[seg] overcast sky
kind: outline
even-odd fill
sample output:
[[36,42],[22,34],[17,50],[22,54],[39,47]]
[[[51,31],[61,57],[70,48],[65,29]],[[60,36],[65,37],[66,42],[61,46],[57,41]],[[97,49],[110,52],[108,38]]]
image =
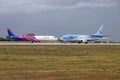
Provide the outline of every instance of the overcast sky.
[[24,34],[30,33],[34,33],[37,35],[54,35],[58,37],[59,37],[65,34],[92,34],[96,33],[98,29],[101,24],[104,24],[104,34],[107,35],[111,35],[111,37],[107,40],[120,41],[120,0],[0,0],[0,35],[1,37],[5,37],[7,36],[7,32],[6,30],[7,28],[11,28],[13,31],[15,33],[19,35]]

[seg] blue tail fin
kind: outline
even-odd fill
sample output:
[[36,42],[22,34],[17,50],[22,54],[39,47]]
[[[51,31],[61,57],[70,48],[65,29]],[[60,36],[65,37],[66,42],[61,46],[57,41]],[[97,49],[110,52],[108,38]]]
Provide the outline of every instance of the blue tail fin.
[[99,29],[97,33],[93,35],[103,35],[103,24],[102,24]]
[[7,32],[8,30],[8,34],[9,38],[11,36],[16,36],[8,27]]

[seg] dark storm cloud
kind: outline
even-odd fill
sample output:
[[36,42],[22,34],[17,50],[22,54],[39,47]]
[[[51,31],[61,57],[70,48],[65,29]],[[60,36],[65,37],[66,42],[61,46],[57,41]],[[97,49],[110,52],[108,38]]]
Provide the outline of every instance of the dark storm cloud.
[[71,10],[75,9],[88,8],[100,8],[98,7],[108,8],[118,6],[118,0],[0,0],[0,14],[6,14],[21,13],[33,13],[41,11],[54,10]]

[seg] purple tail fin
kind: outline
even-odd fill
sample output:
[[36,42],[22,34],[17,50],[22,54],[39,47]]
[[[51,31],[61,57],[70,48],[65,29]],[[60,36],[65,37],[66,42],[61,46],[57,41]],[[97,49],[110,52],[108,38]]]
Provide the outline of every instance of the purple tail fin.
[[11,36],[16,36],[8,27],[7,32],[8,30],[8,34],[9,38]]

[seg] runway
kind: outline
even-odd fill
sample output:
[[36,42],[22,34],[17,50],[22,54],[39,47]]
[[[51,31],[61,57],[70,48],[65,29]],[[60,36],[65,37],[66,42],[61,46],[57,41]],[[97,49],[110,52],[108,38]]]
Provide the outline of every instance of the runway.
[[46,45],[51,46],[49,45],[53,46],[51,45],[56,46],[73,46],[77,45],[80,46],[85,45],[83,46],[88,45],[92,45],[90,46],[95,45],[120,45],[120,43],[90,43],[86,44],[82,43],[83,44],[75,43],[49,43],[51,42],[47,43],[35,43],[21,42],[6,42],[2,41],[1,43],[0,41],[0,46],[5,45],[33,45],[44,46],[48,46]]

